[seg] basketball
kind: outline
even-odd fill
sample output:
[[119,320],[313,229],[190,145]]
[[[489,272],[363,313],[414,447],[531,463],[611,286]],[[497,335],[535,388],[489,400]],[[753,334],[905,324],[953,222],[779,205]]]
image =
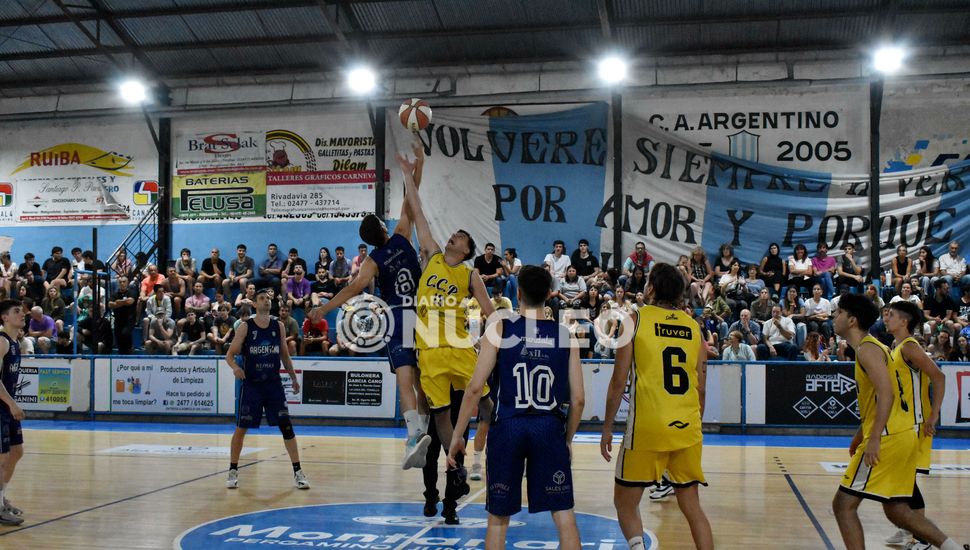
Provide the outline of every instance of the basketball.
[[411,98],[403,102],[399,109],[399,115],[402,125],[406,128],[412,131],[418,131],[426,128],[432,119],[432,111],[430,106],[426,101],[416,98]]

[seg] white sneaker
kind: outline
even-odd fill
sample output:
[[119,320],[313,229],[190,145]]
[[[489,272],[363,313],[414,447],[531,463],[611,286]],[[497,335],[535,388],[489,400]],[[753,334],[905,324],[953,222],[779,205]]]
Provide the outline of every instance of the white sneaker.
[[310,484],[302,469],[295,472],[294,477],[295,486],[299,489],[306,490],[310,488]]
[[19,517],[23,515],[23,510],[18,508],[14,505],[4,496],[3,503],[3,509],[9,510],[12,514]]
[[226,487],[229,489],[234,489],[238,488],[239,480],[238,471],[234,469],[230,469],[226,481]]
[[659,501],[665,498],[674,492],[674,488],[672,485],[664,483],[664,484],[657,486],[649,496],[650,501]]
[[886,539],[885,543],[888,545],[903,546],[909,544],[913,540],[912,535],[910,532],[904,529],[900,529],[894,534]]
[[421,433],[407,440],[404,456],[402,462],[402,469],[406,470],[412,468],[424,468],[426,461],[427,450],[431,442],[431,437],[427,434]]
[[479,481],[482,479],[482,465],[479,463],[474,463],[472,467],[469,477],[470,480]]
[[929,550],[933,548],[932,544],[928,543],[924,543],[914,540],[905,546],[904,550]]

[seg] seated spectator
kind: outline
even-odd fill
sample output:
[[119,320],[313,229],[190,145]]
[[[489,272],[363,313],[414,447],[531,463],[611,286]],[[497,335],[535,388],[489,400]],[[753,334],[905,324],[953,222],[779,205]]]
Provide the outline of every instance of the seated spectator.
[[344,249],[341,245],[335,248],[335,257],[330,266],[330,276],[339,291],[350,283],[351,276],[351,267],[344,255]]
[[802,351],[803,357],[806,361],[819,362],[831,361],[829,356],[830,350],[824,344],[821,335],[817,332],[811,332],[807,334]]
[[899,292],[903,282],[909,280],[912,273],[913,263],[908,257],[908,251],[907,247],[903,245],[899,245],[896,250],[897,254],[892,258],[890,268],[892,276],[892,280],[886,282],[895,288],[897,293]]
[[733,311],[747,308],[749,303],[753,298],[747,289],[747,285],[741,270],[741,264],[736,261],[728,267],[728,271],[721,276],[717,282],[720,291]]
[[223,292],[225,296],[232,296],[225,291],[224,284],[226,273],[226,264],[224,260],[220,258],[220,252],[218,248],[211,248],[210,257],[204,260],[198,275],[198,280],[202,282],[205,289],[216,289]]
[[714,290],[714,285],[712,282],[714,275],[712,267],[702,247],[698,246],[692,250],[691,256],[688,261],[690,273],[690,287],[689,295],[691,303],[696,307],[702,307],[708,304],[712,297]]
[[25,332],[22,328],[18,333],[17,342],[20,348],[21,356],[30,356],[34,355],[33,341],[27,337]]
[[230,262],[228,278],[224,281],[223,285],[224,293],[230,296],[232,291],[243,292],[249,282],[253,277],[255,268],[255,264],[253,259],[247,255],[247,248],[245,244],[239,244],[237,247],[237,256]]
[[283,260],[278,256],[278,246],[274,243],[270,243],[267,248],[267,256],[259,265],[257,275],[250,284],[254,284],[257,289],[271,287],[276,288],[280,287],[282,279]]
[[102,273],[107,272],[107,268],[103,262],[95,258],[94,252],[90,250],[82,251],[82,261],[78,266],[80,270],[88,271],[94,273]]
[[55,342],[54,343],[54,353],[66,355],[72,354],[75,352],[74,347],[74,327],[68,325],[64,330],[57,333]]
[[181,316],[183,302],[186,292],[185,281],[178,276],[174,267],[169,267],[167,270],[167,277],[162,283],[166,297],[167,295],[172,303],[175,316]]
[[207,337],[206,325],[203,319],[197,315],[195,311],[187,311],[185,318],[178,321],[177,325],[179,337],[178,342],[175,346],[175,354],[182,354],[195,355],[199,352],[205,349]]
[[822,296],[822,288],[819,283],[815,283],[812,288],[813,296],[805,302],[805,310],[806,322],[809,332],[817,332],[821,333],[826,341],[832,336],[832,318],[833,310],[830,301],[826,299]]
[[[492,296],[491,300],[495,310],[505,309],[509,310],[513,309],[511,301],[504,296],[504,285],[500,280],[496,280],[492,288]],[[585,307],[586,301],[585,298],[580,307]]]
[[44,314],[41,306],[33,306],[30,310],[30,319],[27,328],[27,337],[31,342],[33,348],[40,354],[48,354],[57,338],[57,327],[53,318]]
[[926,298],[923,305],[925,318],[931,334],[941,330],[952,333],[954,329],[956,320],[955,313],[959,307],[954,301],[950,295],[950,284],[945,277],[941,277],[934,285],[936,290],[934,294]]
[[172,355],[175,342],[176,323],[170,317],[164,309],[157,309],[152,315],[152,317],[148,324],[148,330],[144,333],[147,335],[144,346],[146,354],[155,355]]
[[601,295],[598,287],[594,286],[588,289],[587,297],[583,304],[583,308],[587,309],[587,316],[589,321],[594,321],[598,315],[601,308],[608,300]]
[[123,249],[118,251],[114,261],[110,266],[112,278],[117,279],[125,276],[130,282],[135,270],[134,266],[127,256],[127,252]]
[[968,286],[963,288],[960,300],[956,302],[958,308],[956,312],[955,330],[962,330],[970,326],[970,286]]
[[939,264],[933,253],[928,246],[924,246],[919,249],[917,259],[913,259],[913,265],[912,274],[918,281],[918,285],[914,287],[914,293],[921,292],[925,297],[933,293],[933,284],[940,274],[939,268]]
[[543,265],[547,271],[549,271],[553,279],[553,290],[558,290],[559,281],[565,276],[566,271],[570,264],[570,258],[564,254],[565,246],[564,241],[558,239],[554,241],[553,251],[545,256]]
[[153,297],[156,291],[155,287],[160,286],[165,278],[158,272],[158,268],[153,264],[148,264],[146,267],[147,274],[142,280],[140,284],[140,289],[139,300],[137,306],[137,317],[141,317],[143,311],[148,300]]
[[[266,290],[266,292],[270,298],[270,315],[276,317],[280,315],[280,307],[285,304],[285,296],[277,296],[276,291],[271,288]],[[250,311],[255,311],[255,307],[249,307]],[[242,317],[242,313],[237,313],[237,317]]]
[[625,285],[626,280],[632,276],[635,268],[640,266],[644,273],[648,273],[652,267],[654,260],[652,256],[646,251],[646,246],[644,242],[638,241],[635,245],[634,251],[625,259],[621,269],[621,275],[618,284]]
[[[45,279],[40,266],[34,261],[35,257],[33,253],[27,252],[24,256],[24,261],[19,267],[17,271],[18,275],[17,277],[22,287],[27,289],[26,295],[30,297],[33,301],[39,301],[43,299],[45,291]],[[21,295],[18,290],[18,296],[23,296]]]
[[751,302],[750,308],[753,318],[759,322],[764,322],[771,318],[772,314],[772,308],[779,305],[778,303],[771,299],[770,294],[767,288],[762,288],[757,299]]
[[[89,306],[86,314],[83,319],[79,320],[77,324],[77,331],[80,337],[79,342],[84,350],[96,354],[111,354],[113,346],[113,339],[111,321],[106,315],[96,312]],[[73,349],[70,350],[63,353],[72,353]],[[61,342],[58,348],[65,344]],[[70,345],[69,340],[66,344]]]
[[892,347],[894,340],[894,336],[888,331],[887,324],[889,313],[889,307],[884,307],[881,311],[881,316],[877,320],[870,328],[868,332],[872,336],[888,347]]
[[947,361],[958,362],[970,362],[970,344],[966,335],[961,335],[957,337],[957,345],[953,347]]
[[744,309],[740,313],[739,320],[731,325],[728,330],[729,335],[731,331],[737,331],[741,333],[744,342],[752,346],[757,346],[761,338],[761,326],[755,321],[751,319],[750,310]]
[[787,265],[780,255],[780,246],[776,243],[771,243],[766,254],[762,259],[758,270],[761,277],[771,292],[773,296],[777,297],[781,295],[781,287],[788,281]]
[[41,304],[41,307],[44,313],[54,319],[57,326],[57,332],[63,331],[63,324],[67,306],[59,290],[52,286],[47,289],[47,294]]
[[286,302],[290,309],[297,308],[304,309],[308,306],[312,305],[312,295],[310,282],[305,278],[304,269],[301,265],[296,265],[294,269],[294,276],[287,279],[287,285]]
[[728,336],[728,344],[721,354],[721,358],[726,361],[756,361],[755,354],[750,346],[743,341],[743,335],[738,331],[731,331]]
[[712,281],[716,283],[725,275],[729,273],[733,264],[740,264],[740,262],[733,254],[733,247],[728,243],[724,243],[719,247],[717,257],[713,263],[714,273]]
[[9,252],[3,252],[0,256],[0,287],[6,292],[8,296],[16,292],[16,287],[18,279],[18,265],[12,261]]
[[643,292],[646,287],[646,275],[644,271],[641,267],[637,266],[633,270],[631,276],[627,278],[625,284],[623,285],[626,292],[634,295],[638,292]]
[[224,304],[225,305],[232,309],[232,304],[228,304],[230,303],[225,300],[225,297],[221,289],[220,289],[215,292],[215,299],[210,302],[210,308],[206,316],[210,321]]
[[133,344],[132,335],[136,320],[136,308],[137,294],[134,288],[130,286],[128,279],[121,276],[118,280],[118,289],[112,296],[107,305],[112,314],[114,322],[114,339],[121,354],[127,355],[133,353]]
[[234,309],[238,311],[243,305],[246,305],[253,309],[255,308],[256,293],[257,289],[255,283],[248,283],[245,293],[240,293],[236,298],[234,302]]
[[71,257],[70,261],[72,268],[76,270],[79,269],[83,270],[84,268],[79,266],[83,265],[82,249],[79,247],[73,247],[71,250]]
[[303,356],[313,352],[319,352],[324,355],[328,354],[330,349],[329,332],[329,325],[325,318],[321,318],[318,322],[314,323],[308,316],[304,321],[303,326],[303,332],[304,336],[300,346],[300,355]]
[[195,282],[193,289],[193,294],[186,299],[185,306],[186,313],[190,312],[194,312],[199,320],[203,319],[209,311],[210,307],[210,298],[204,294],[203,284],[200,282]]
[[590,251],[589,242],[585,239],[580,239],[578,243],[578,248],[571,254],[570,259],[571,265],[576,267],[578,275],[584,279],[588,288],[599,285],[606,274],[601,271],[599,261],[596,256]]
[[355,356],[358,354],[345,339],[341,335],[338,329],[337,336],[337,342],[330,347],[329,354],[331,356]]
[[828,246],[824,243],[819,242],[817,246],[817,250],[816,254],[811,261],[815,279],[819,282],[823,289],[825,299],[831,299],[835,293],[834,279],[837,271],[837,264],[836,259],[828,255]]
[[517,289],[518,291],[517,276],[523,264],[517,256],[517,252],[515,248],[506,248],[504,252],[504,256],[501,263],[502,267],[503,277],[506,282],[505,293],[513,303],[513,308],[517,308],[518,304]]
[[885,302],[879,294],[877,287],[873,284],[866,285],[865,296],[877,306],[877,308],[881,309],[885,306]]
[[950,334],[946,331],[941,331],[933,337],[932,341],[927,348],[927,353],[936,361],[946,361],[952,352],[952,347]]
[[[704,307],[702,313],[696,320],[703,328],[712,333],[717,335],[718,340],[725,341],[728,335],[728,325],[721,316],[716,315],[712,306],[709,305]],[[685,309],[689,315],[693,315],[693,309],[688,306]]]
[[183,248],[180,252],[180,258],[176,260],[175,267],[177,275],[185,284],[185,289],[193,289],[198,275],[198,271],[196,267],[196,261],[191,255],[191,250],[187,248]]
[[326,247],[321,247],[318,254],[318,259],[314,266],[314,273],[318,273],[322,266],[325,271],[329,271],[332,260],[329,249]]
[[142,321],[142,335],[148,334],[149,325],[157,316],[157,311],[163,311],[166,318],[171,319],[173,311],[171,299],[164,291],[164,287],[161,284],[155,285],[154,293],[151,296],[145,303],[146,316]]
[[584,280],[578,276],[577,271],[574,266],[569,266],[564,277],[559,283],[559,290],[553,293],[553,296],[558,297],[563,307],[577,308],[581,306],[587,295],[587,288]]
[[301,340],[300,328],[297,322],[291,315],[291,307],[285,304],[280,306],[279,313],[279,319],[283,324],[286,332],[285,337],[285,341],[291,356],[295,356]]
[[746,269],[747,277],[745,278],[746,286],[752,300],[759,296],[761,290],[767,287],[764,281],[758,277],[758,266],[754,264],[750,264]]
[[71,283],[70,278],[72,272],[72,268],[69,260],[63,257],[63,248],[56,246],[52,248],[50,259],[46,260],[42,268],[45,275],[44,290],[52,286],[60,290],[69,287]]
[[837,265],[835,283],[840,290],[844,288],[861,292],[865,283],[865,278],[863,270],[858,264],[855,255],[855,247],[851,244],[846,244],[843,249],[844,253]]
[[912,291],[912,287],[910,282],[903,282],[900,286],[899,294],[890,299],[890,303],[901,301],[906,301],[914,304],[922,310],[922,303],[918,296],[914,295]]
[[283,265],[281,273],[281,283],[278,296],[285,297],[286,293],[286,285],[287,281],[295,276],[295,267],[300,266],[303,270],[305,276],[308,272],[308,267],[306,261],[300,257],[297,248],[291,248],[288,253],[288,256]]
[[793,286],[797,289],[806,288],[811,288],[816,282],[813,266],[807,254],[807,249],[802,243],[795,246],[793,255],[788,258],[788,274],[789,272],[788,286]]
[[498,279],[502,276],[502,266],[501,261],[495,253],[495,245],[490,242],[485,244],[484,250],[484,254],[476,257],[473,263],[474,268],[478,270],[483,282],[487,289],[491,290],[494,285],[494,281]]
[[330,276],[329,270],[321,265],[317,267],[316,275],[310,286],[311,294],[311,304],[315,307],[321,304],[325,304],[335,296],[337,292],[337,288]]
[[[618,311],[619,307],[613,307],[610,302],[604,302],[601,307],[599,314],[596,319],[596,325],[599,329],[595,332],[596,338],[596,342],[593,349],[596,356],[601,359],[611,359],[617,346],[617,338],[619,334],[620,324],[622,314]],[[549,314],[551,317],[551,310]]]
[[762,343],[758,345],[758,358],[764,360],[784,359],[791,360],[796,359],[798,350],[794,343],[796,334],[796,327],[792,320],[781,315],[781,306],[775,306],[772,310],[772,318],[764,322]]
[[948,244],[948,254],[944,255],[939,258],[939,263],[940,277],[947,281],[950,288],[956,287],[963,288],[970,286],[970,274],[967,274],[967,265],[965,259],[959,255],[960,246],[958,242],[953,241]]
[[[208,341],[218,355],[223,355],[231,343],[231,337],[233,329],[236,323],[236,319],[230,315],[230,306],[225,302],[219,309],[209,324],[209,333],[207,336]],[[244,305],[239,310],[249,310],[249,306]]]

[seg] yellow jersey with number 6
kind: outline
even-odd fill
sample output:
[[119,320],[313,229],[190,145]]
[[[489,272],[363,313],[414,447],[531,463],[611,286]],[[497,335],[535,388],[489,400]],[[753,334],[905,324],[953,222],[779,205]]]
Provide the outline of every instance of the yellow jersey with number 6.
[[683,311],[648,305],[639,309],[633,341],[633,365],[631,369],[629,388],[630,409],[624,446],[632,450],[671,451],[686,448],[702,441],[700,405],[697,384],[697,360],[702,347],[701,330],[697,322]]

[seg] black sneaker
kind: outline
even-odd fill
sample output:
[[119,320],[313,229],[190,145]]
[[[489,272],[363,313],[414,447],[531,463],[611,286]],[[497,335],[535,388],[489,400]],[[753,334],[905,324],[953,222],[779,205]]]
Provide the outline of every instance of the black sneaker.
[[457,525],[460,523],[456,508],[456,502],[450,502],[447,498],[443,503],[442,517],[443,517],[446,525]]
[[437,513],[437,505],[439,501],[438,495],[439,494],[435,493],[431,495],[425,493],[425,502],[423,510],[423,515],[426,517],[434,517]]

